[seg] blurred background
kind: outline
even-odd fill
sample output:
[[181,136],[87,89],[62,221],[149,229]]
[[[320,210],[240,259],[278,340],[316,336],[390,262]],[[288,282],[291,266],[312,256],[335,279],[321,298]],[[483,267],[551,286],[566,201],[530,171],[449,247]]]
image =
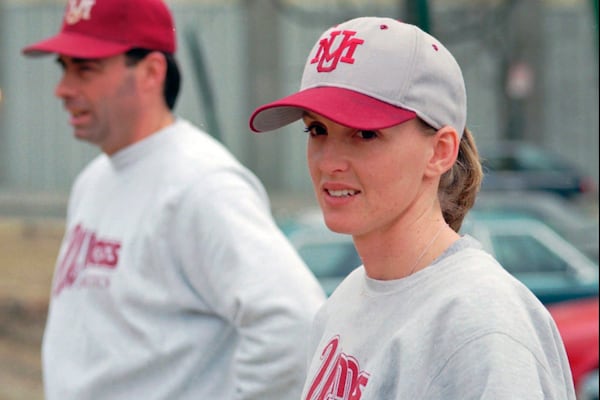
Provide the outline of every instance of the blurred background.
[[[555,227],[559,234],[597,264],[597,233],[599,161],[598,0],[319,0],[167,0],[176,18],[178,43],[177,55],[183,75],[183,85],[175,113],[199,125],[220,140],[263,181],[272,198],[274,212],[282,221],[314,206],[304,153],[305,139],[300,122],[274,133],[251,134],[246,123],[251,112],[259,105],[297,90],[308,52],[322,31],[343,20],[364,15],[388,16],[415,23],[441,40],[457,58],[465,78],[468,96],[468,124],[480,147],[487,173],[483,186],[487,198],[516,197],[540,210],[547,200],[527,200],[519,194],[525,191],[546,193],[564,203],[538,218],[547,222],[562,218],[571,222],[568,232]],[[53,56],[27,60],[20,53],[22,46],[58,32],[66,0],[0,0],[0,399],[42,399],[39,349],[54,259],[58,251],[69,188],[78,171],[99,152],[95,147],[73,140],[62,105],[52,94],[60,72]],[[562,214],[573,207],[579,219]]]

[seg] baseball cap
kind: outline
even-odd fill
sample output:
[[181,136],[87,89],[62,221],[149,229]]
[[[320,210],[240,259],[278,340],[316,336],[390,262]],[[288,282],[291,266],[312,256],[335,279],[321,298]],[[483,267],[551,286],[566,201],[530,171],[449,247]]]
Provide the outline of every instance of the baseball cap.
[[61,30],[56,35],[28,46],[22,50],[25,55],[41,55],[51,53],[63,54],[71,57],[84,58],[101,58],[121,54],[133,48],[142,48],[161,51],[173,54],[176,49],[175,29],[173,19],[170,11],[162,0],[68,0],[65,10]]
[[364,130],[375,130],[390,127],[417,117],[436,129],[446,125],[452,126],[462,136],[466,123],[466,92],[461,69],[452,54],[436,39],[416,26],[390,18],[374,17],[361,17],[347,21],[329,29],[322,34],[310,52],[305,65],[300,90],[296,93],[257,108],[250,117],[249,126],[253,132],[262,132],[280,128],[302,118],[304,111],[314,112],[342,125]]

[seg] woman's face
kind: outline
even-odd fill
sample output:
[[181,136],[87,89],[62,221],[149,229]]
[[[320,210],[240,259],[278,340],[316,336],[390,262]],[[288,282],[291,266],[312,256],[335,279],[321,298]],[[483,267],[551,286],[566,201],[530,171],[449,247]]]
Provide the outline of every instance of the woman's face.
[[403,220],[408,223],[419,216],[426,204],[422,204],[432,192],[424,190],[429,186],[438,184],[426,175],[426,167],[433,154],[433,136],[424,134],[422,124],[416,119],[388,128],[377,131],[362,131],[343,126],[314,113],[306,113],[303,119],[309,134],[307,152],[308,164],[315,192],[327,225],[333,231],[359,236],[378,231],[385,232]]

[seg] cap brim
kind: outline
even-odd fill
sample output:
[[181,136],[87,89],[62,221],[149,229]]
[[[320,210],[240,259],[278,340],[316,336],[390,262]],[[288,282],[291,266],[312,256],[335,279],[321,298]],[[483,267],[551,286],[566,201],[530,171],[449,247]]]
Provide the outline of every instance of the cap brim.
[[316,87],[303,90],[294,94],[257,108],[251,116],[249,122],[250,129],[255,132],[263,132],[280,128],[302,118],[306,111],[313,112],[342,125],[364,130],[375,130],[382,129],[397,125],[416,117],[416,112],[394,106],[366,95],[348,89],[335,87]]
[[112,56],[123,53],[130,49],[130,46],[120,43],[103,40],[79,34],[66,32],[62,32],[54,36],[26,47],[22,50],[23,54],[30,56],[43,55],[54,53],[79,58],[100,58]]

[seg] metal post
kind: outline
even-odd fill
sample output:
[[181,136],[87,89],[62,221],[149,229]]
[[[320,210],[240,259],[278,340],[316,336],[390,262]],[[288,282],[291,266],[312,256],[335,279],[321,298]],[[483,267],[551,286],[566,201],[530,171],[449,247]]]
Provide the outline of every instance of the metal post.
[[[281,81],[279,65],[280,59],[279,48],[280,34],[278,13],[270,0],[245,0],[244,5],[247,18],[246,53],[245,57],[247,74],[246,102],[248,109],[248,114],[257,106],[272,101],[281,96]],[[282,149],[284,145],[284,135],[274,135],[266,133],[258,135],[247,135],[247,144],[244,158],[247,164],[263,182],[268,190],[278,190],[285,186],[285,178],[281,167],[284,162]]]
[[407,22],[418,26],[426,32],[431,33],[431,26],[429,8],[428,0],[405,0],[404,3],[405,16],[404,16],[403,20]]

